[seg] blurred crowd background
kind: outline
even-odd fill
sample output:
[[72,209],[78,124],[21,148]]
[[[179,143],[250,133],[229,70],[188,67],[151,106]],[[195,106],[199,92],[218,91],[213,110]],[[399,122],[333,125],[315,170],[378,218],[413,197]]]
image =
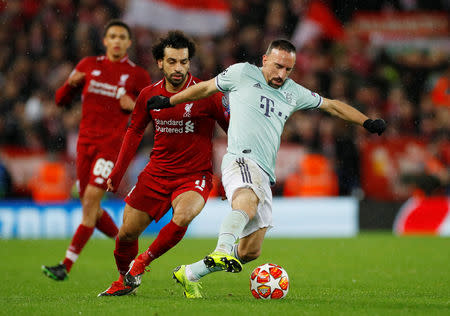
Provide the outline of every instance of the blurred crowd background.
[[[363,128],[352,126],[318,111],[297,112],[288,120],[282,138],[283,146],[297,146],[301,152],[319,156],[336,180],[330,195],[364,195],[364,150],[372,141],[379,144],[412,139],[421,144],[423,151],[409,153],[404,173],[400,174],[395,181],[420,187],[431,192],[437,187],[448,191],[448,172],[450,161],[449,134],[449,82],[450,78],[448,16],[450,4],[447,0],[426,1],[418,0],[377,1],[233,0],[228,0],[230,20],[221,34],[192,35],[197,45],[197,56],[192,60],[191,73],[202,79],[208,79],[216,75],[233,63],[247,61],[260,65],[261,57],[270,41],[276,38],[292,39],[297,48],[297,63],[291,78],[325,97],[345,101],[372,117],[383,117],[389,124],[386,133],[380,137],[369,135]],[[68,178],[74,179],[77,134],[81,111],[79,101],[67,108],[58,108],[54,102],[54,92],[66,79],[78,61],[89,55],[103,54],[102,38],[104,25],[112,18],[123,18],[130,4],[127,0],[9,0],[0,2],[0,127],[1,195],[7,197],[26,197],[31,195],[28,187],[13,164],[28,155],[42,154],[49,160],[64,161],[67,165]],[[448,21],[442,33],[431,39],[412,41],[400,46],[395,38],[374,37],[362,31],[355,14],[362,12],[375,15],[429,13]],[[151,45],[166,32],[134,24],[130,59],[148,70],[154,83],[162,77],[151,54]],[[297,195],[295,188],[302,179],[297,171],[306,163],[303,155],[302,161],[288,168],[292,172],[284,177],[274,189],[274,194]],[[136,164],[130,167],[130,174],[138,172],[145,162],[152,145],[151,129],[147,129]],[[319,11],[319,31],[308,31],[308,20],[318,22],[313,17]],[[390,197],[406,198],[412,191],[408,189],[400,189]],[[395,173],[399,167],[382,165],[387,173]],[[383,157],[378,151],[375,155],[375,170]],[[437,180],[435,187],[423,175]],[[217,132],[218,145],[225,134]]]

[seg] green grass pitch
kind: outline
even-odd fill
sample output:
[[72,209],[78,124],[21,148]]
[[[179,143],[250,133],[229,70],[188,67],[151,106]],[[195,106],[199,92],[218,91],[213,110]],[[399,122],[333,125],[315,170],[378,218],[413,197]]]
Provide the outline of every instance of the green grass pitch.
[[[113,255],[114,242],[110,240],[96,239],[90,241],[72,270],[68,281],[58,282],[45,278],[40,269],[41,264],[56,264],[64,253],[69,240],[0,240],[0,314],[5,315],[214,315],[425,315],[450,315],[450,242],[449,238],[425,237],[397,237],[387,233],[370,233],[347,239],[266,239],[263,246],[263,254],[259,259],[246,265],[241,273],[233,274],[222,272],[207,276],[203,280],[204,299],[188,300],[183,297],[181,288],[171,278],[172,269],[180,264],[190,263],[200,259],[215,247],[215,239],[186,239],[151,265],[151,272],[144,275],[142,283],[135,296],[97,298],[97,294],[106,289],[117,276]],[[290,278],[290,291],[285,299],[277,301],[254,300],[249,291],[249,275],[254,267],[267,262],[277,263],[285,268]],[[151,239],[141,239],[140,250],[146,249]]]

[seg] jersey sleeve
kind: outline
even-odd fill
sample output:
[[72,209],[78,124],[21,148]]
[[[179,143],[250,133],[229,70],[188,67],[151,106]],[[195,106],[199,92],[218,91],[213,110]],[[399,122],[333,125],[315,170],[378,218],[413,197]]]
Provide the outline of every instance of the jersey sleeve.
[[216,86],[219,90],[219,91],[224,92],[236,90],[239,85],[241,78],[241,74],[246,63],[239,63],[230,66],[217,76],[216,76],[215,80]]
[[86,72],[88,69],[89,65],[91,62],[92,57],[85,57],[77,64],[74,70],[78,71],[79,72]]
[[213,108],[213,112],[214,118],[223,130],[227,133],[228,128],[229,124],[229,107],[228,100],[225,95],[219,92],[217,93],[216,93],[210,97],[212,106]]
[[141,141],[146,128],[151,119],[151,117],[147,109],[148,93],[144,93],[149,90],[143,90],[139,95],[137,99],[136,104],[131,116],[131,122],[126,133],[115,165],[110,176],[111,181],[115,191],[117,190],[122,179],[128,167],[136,152]]
[[138,96],[141,91],[146,87],[150,85],[151,81],[150,75],[149,75],[147,71],[142,68],[138,68],[138,71],[136,72],[135,79],[135,85],[134,90],[135,88],[134,95],[137,96]]
[[67,81],[66,81],[63,86],[62,86],[56,90],[55,95],[55,102],[57,106],[62,106],[69,105],[72,101],[76,94],[79,89],[75,87],[70,86]]
[[[63,86],[56,90],[55,95],[55,102],[58,106],[62,106],[70,104],[78,91],[81,90],[79,87],[74,87],[69,85],[67,80],[66,80]],[[88,65],[90,62],[90,57],[85,57],[79,62],[69,76],[71,75],[76,71],[81,72],[85,72],[87,69]]]
[[323,98],[318,94],[296,83],[294,83],[296,98],[296,106],[295,110],[299,110],[301,109],[305,110],[308,109],[319,108],[323,101]]

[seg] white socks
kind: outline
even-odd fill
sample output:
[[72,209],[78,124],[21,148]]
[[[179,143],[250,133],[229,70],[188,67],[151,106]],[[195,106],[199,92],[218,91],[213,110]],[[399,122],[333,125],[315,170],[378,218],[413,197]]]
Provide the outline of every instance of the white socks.
[[223,270],[219,267],[215,267],[209,268],[204,264],[203,258],[202,260],[186,266],[186,274],[187,278],[191,281],[197,282],[198,281],[204,276],[208,274],[214,272],[221,271]]
[[217,245],[215,251],[222,252],[227,254],[231,254],[234,245],[236,241],[239,237],[249,220],[247,213],[241,210],[232,210],[230,214],[224,219],[221,226],[218,240]]
[[[247,224],[249,220],[248,215],[244,211],[238,210],[232,210],[230,214],[223,220],[219,234],[218,242],[215,251],[232,254],[235,245],[237,249],[236,241]],[[219,267],[207,268],[202,259],[199,261],[186,266],[186,272],[187,278],[191,281],[197,282],[202,277],[210,273],[223,270]]]

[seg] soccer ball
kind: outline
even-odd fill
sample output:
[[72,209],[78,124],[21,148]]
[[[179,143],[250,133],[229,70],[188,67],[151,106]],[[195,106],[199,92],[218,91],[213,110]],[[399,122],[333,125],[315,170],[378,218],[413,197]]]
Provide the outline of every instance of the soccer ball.
[[281,266],[274,264],[270,263],[266,263],[255,268],[250,276],[250,289],[253,296],[257,299],[279,299],[283,298],[287,295],[289,288],[289,280],[288,276],[286,272]]

